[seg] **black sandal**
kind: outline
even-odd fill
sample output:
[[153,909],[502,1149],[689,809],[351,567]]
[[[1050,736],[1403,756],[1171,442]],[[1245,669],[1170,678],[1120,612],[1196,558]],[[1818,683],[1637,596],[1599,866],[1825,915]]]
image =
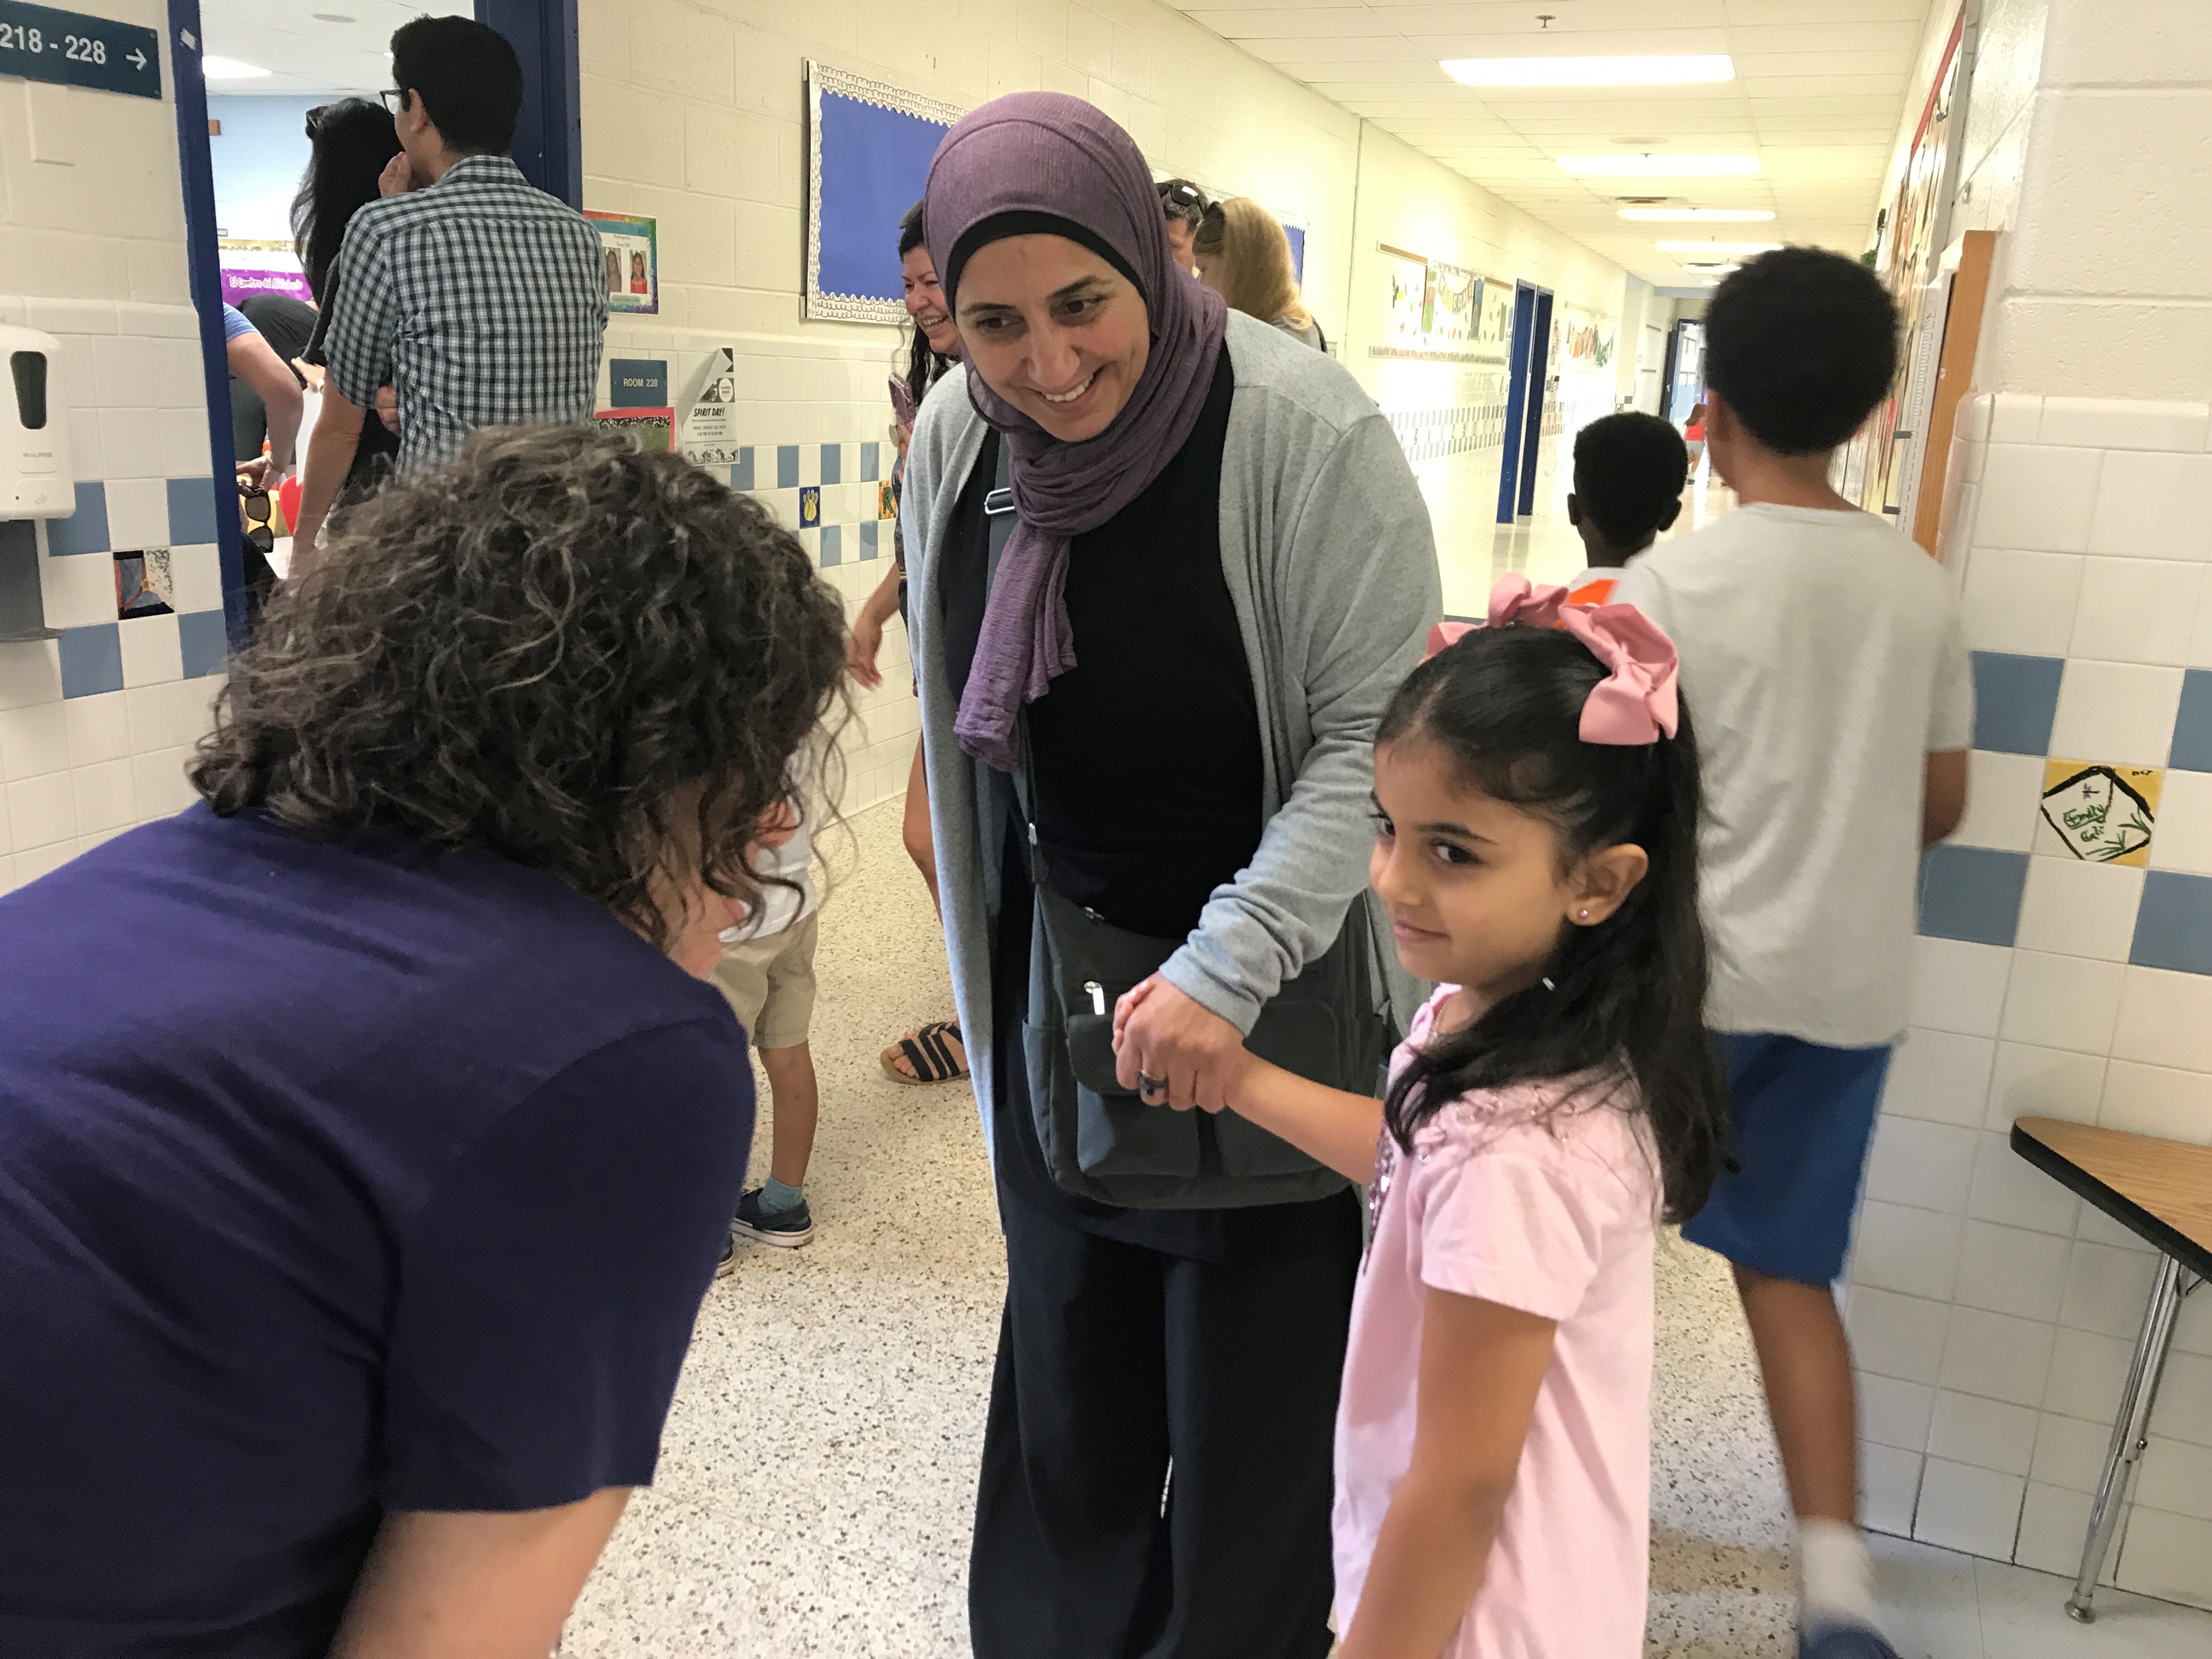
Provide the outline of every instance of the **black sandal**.
[[[912,1076],[896,1068],[891,1050],[886,1050],[878,1059],[883,1070],[895,1083],[918,1086],[966,1079],[970,1073],[960,1054],[964,1054],[964,1038],[957,1022],[939,1021],[926,1024],[910,1036],[901,1038],[894,1048],[913,1069]],[[945,1040],[962,1045],[958,1055]]]

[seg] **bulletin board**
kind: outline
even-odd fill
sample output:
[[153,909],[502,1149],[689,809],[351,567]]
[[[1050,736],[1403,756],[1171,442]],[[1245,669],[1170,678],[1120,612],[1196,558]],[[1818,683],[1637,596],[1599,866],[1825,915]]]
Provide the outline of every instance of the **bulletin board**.
[[938,145],[963,111],[954,105],[810,60],[805,63],[807,161],[804,308],[806,318],[896,325],[905,321],[897,243],[899,221],[921,197]]

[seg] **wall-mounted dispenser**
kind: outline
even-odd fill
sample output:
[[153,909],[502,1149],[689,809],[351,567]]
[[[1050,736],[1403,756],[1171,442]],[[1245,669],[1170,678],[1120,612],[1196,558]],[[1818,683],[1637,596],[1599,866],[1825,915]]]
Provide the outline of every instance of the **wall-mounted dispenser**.
[[0,325],[0,520],[66,517],[75,512],[75,480],[70,452],[68,413],[60,346],[52,336],[24,327]]

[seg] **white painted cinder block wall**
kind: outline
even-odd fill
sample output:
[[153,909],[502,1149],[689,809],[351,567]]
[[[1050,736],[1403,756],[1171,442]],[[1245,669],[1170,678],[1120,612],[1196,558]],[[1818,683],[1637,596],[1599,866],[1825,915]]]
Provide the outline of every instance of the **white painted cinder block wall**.
[[[2212,1145],[2212,937],[2143,926],[2146,909],[2185,915],[2212,884],[2212,765],[2201,742],[2212,661],[2212,9],[2160,0],[1985,0],[1954,227],[2003,232],[1975,378],[1985,392],[1963,409],[1944,548],[1960,583],[1967,640],[1988,670],[1959,855],[2017,881],[2002,903],[1942,917],[1941,863],[1932,861],[1915,973],[1913,1020],[1883,1103],[1846,1294],[1860,1372],[1866,1514],[1876,1528],[2052,1571],[2072,1573],[2154,1258],[2144,1243],[2019,1160],[2006,1143],[2014,1120],[2039,1114]],[[2107,1577],[2127,1588],[2212,1607],[2212,1290],[2186,1302],[2142,1474]],[[2163,792],[2146,871],[2075,860],[2038,825],[2048,760],[2161,768]],[[2056,700],[2036,726],[2008,691],[2040,674]]]
[[[42,328],[60,338],[78,478],[103,484],[116,547],[170,547],[183,604],[204,615],[222,606],[215,547],[192,489],[173,501],[168,481],[204,485],[210,467],[204,389],[187,283],[174,112],[170,102],[0,78],[0,319]],[[207,730],[216,678],[187,676],[176,616],[118,622],[112,557],[106,550],[50,556],[50,524],[37,529],[46,619],[52,628],[82,630],[79,642],[112,647],[119,658],[119,688],[66,696],[61,641],[0,643],[0,891],[29,881],[125,828],[174,811],[191,798],[181,770],[190,746]],[[103,0],[103,14],[167,33],[161,0]],[[30,161],[33,110],[45,146],[57,131],[66,135],[64,161]],[[195,524],[190,545],[173,545],[172,517]],[[165,40],[162,84],[174,85]],[[72,674],[76,689],[108,681]]]
[[[1562,300],[1619,315],[1625,278],[1620,269],[1370,126],[1362,142],[1358,118],[1152,0],[581,0],[582,126],[586,206],[650,215],[659,221],[662,312],[614,322],[608,354],[665,358],[678,391],[714,347],[737,348],[743,445],[851,445],[888,441],[885,382],[900,346],[891,328],[801,320],[804,60],[811,58],[967,107],[1007,92],[1045,88],[1088,98],[1121,122],[1158,168],[1254,197],[1308,227],[1305,295],[1346,363],[1389,410],[1443,408],[1478,396],[1463,372],[1448,366],[1376,362],[1366,350],[1380,337],[1383,302],[1373,295],[1378,241],[1554,289]],[[891,629],[883,690],[862,697],[863,728],[848,745],[848,808],[866,806],[904,787],[915,714],[899,629]],[[1482,550],[1484,576],[1498,465],[1496,450],[1418,461],[1443,550]],[[855,605],[881,576],[879,560],[855,560],[850,545],[823,574]],[[897,258],[887,229],[885,266]]]

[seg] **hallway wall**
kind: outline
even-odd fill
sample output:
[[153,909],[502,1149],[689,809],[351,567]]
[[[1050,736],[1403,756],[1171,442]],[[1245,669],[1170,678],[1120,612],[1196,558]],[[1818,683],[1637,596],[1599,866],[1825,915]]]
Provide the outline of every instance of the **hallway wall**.
[[[659,221],[662,313],[611,325],[608,354],[665,359],[677,398],[702,376],[711,350],[733,349],[741,407],[738,440],[753,455],[734,475],[784,517],[853,605],[879,580],[890,531],[875,514],[891,459],[885,382],[901,344],[890,327],[802,320],[798,292],[803,258],[803,63],[810,58],[968,107],[1013,89],[1052,88],[1091,99],[1127,128],[1156,167],[1254,197],[1307,226],[1305,295],[1343,362],[1400,422],[1445,547],[1488,536],[1499,457],[1460,441],[1491,396],[1483,378],[1441,365],[1389,363],[1369,354],[1387,327],[1388,286],[1376,292],[1380,241],[1501,276],[1537,282],[1591,309],[1620,315],[1624,272],[1444,167],[1354,117],[1154,0],[580,0],[586,205],[654,216]],[[848,805],[865,806],[904,787],[916,723],[902,634],[886,641],[885,686],[862,697],[862,726],[848,741]],[[800,491],[819,488],[819,521],[801,522]],[[895,236],[886,227],[884,260],[895,263]]]

